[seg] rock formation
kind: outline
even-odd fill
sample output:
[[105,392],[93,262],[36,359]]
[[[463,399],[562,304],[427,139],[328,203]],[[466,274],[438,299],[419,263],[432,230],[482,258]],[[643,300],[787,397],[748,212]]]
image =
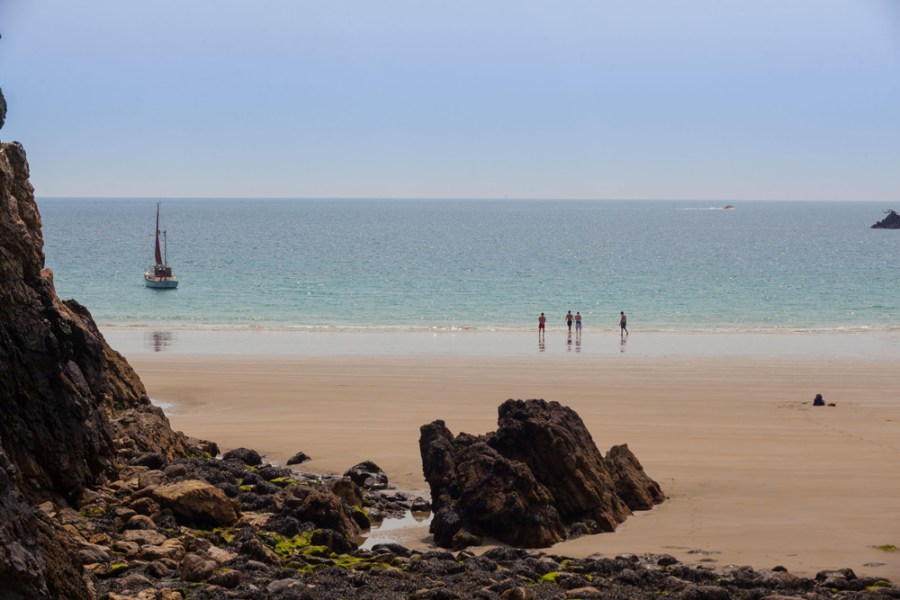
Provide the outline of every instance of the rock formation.
[[2,89],[0,89],[0,129],[4,126],[7,110],[7,106],[5,98],[3,94]]
[[462,433],[454,438],[441,420],[421,427],[420,446],[425,477],[431,489],[434,518],[431,528],[437,544],[446,547],[459,547],[477,542],[478,536],[489,535],[512,545],[530,547],[545,547],[566,538],[566,525],[578,523],[578,530],[590,532],[612,531],[634,510],[647,510],[665,499],[659,485],[646,475],[637,459],[624,445],[615,447],[603,458],[581,419],[574,411],[555,402],[509,400],[499,407],[498,430],[482,437]]
[[[87,311],[74,300],[61,301],[55,293],[51,272],[44,267],[41,219],[34,199],[25,152],[20,143],[0,144],[0,415],[0,445],[4,475],[0,484],[2,522],[16,524],[8,512],[19,516],[20,531],[5,531],[24,543],[5,547],[16,550],[0,554],[0,581],[14,580],[7,589],[38,590],[42,593],[74,586],[82,579],[69,577],[68,564],[48,564],[48,559],[71,561],[71,553],[57,551],[51,540],[53,534],[27,506],[49,499],[59,503],[73,503],[84,488],[115,476],[123,461],[149,451],[171,458],[188,454],[184,437],[172,431],[162,411],[152,406],[139,379],[123,357],[108,346]],[[78,597],[83,594],[72,590],[66,597]],[[66,575],[64,581],[52,580],[58,574]],[[22,597],[37,597],[25,591]]]
[[900,214],[893,210],[889,210],[885,218],[872,225],[871,228],[876,229],[900,229]]
[[356,484],[367,489],[386,489],[388,486],[388,478],[381,468],[371,461],[365,461],[352,467],[344,473],[344,477],[348,477]]
[[523,547],[545,547],[565,539],[565,527],[549,490],[539,482],[524,463],[506,458],[482,438],[462,433],[454,438],[442,420],[421,427],[420,446],[425,477],[431,487],[433,518],[430,530],[439,546],[459,548],[480,543],[478,535],[491,535],[508,544]]

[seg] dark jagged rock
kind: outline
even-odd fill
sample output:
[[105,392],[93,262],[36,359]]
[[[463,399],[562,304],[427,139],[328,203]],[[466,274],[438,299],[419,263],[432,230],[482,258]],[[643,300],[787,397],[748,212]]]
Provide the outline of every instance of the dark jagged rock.
[[900,214],[893,210],[889,210],[885,218],[872,225],[871,228],[876,229],[900,229]]
[[568,521],[590,519],[597,521],[603,530],[611,531],[631,513],[627,505],[618,495],[612,475],[581,419],[574,411],[555,402],[548,403],[542,400],[508,401],[499,407],[498,431],[487,442],[503,455],[525,463],[537,479],[548,487],[562,518]]
[[255,450],[244,448],[237,448],[226,452],[223,456],[223,460],[237,460],[242,462],[243,464],[251,466],[257,466],[262,464],[262,458]]
[[289,459],[286,464],[290,466],[291,465],[300,464],[311,459],[311,458],[302,451],[297,453]]
[[373,490],[385,489],[388,485],[388,479],[386,475],[380,467],[371,461],[365,461],[352,467],[343,474],[359,486],[366,489]]
[[538,481],[524,463],[506,458],[479,437],[463,434],[454,438],[442,420],[421,427],[420,447],[426,479],[431,488],[433,510],[436,514],[430,527],[437,544],[445,547],[460,546],[454,539],[457,535],[471,541],[473,535],[491,535],[513,546],[544,547],[565,539],[565,528],[548,489]]
[[361,488],[348,477],[344,477],[331,483],[330,488],[332,492],[343,500],[348,506],[362,506],[364,502],[363,496]]
[[625,444],[613,446],[608,452],[604,460],[611,466],[611,473],[616,489],[616,493],[632,511],[643,510],[650,510],[655,505],[665,501],[665,496],[658,483],[651,479],[646,473],[636,457]]
[[[51,271],[45,269],[40,215],[36,204],[25,152],[19,143],[0,144],[0,415],[0,444],[10,468],[5,471],[10,502],[0,519],[8,523],[17,495],[32,505],[49,499],[62,504],[74,502],[85,488],[115,477],[125,460],[153,451],[170,459],[188,453],[182,436],[172,431],[166,418],[151,404],[138,377],[120,354],[109,348],[86,309],[73,300],[62,302],[55,293]],[[12,598],[21,590],[67,590],[66,597],[78,598],[88,593],[81,578],[70,576],[72,553],[58,549],[66,544],[65,537],[49,527],[27,526],[34,522],[22,511],[24,529],[7,531],[24,535],[22,548],[45,568],[37,579],[16,576],[6,589]],[[0,574],[30,573],[29,561],[18,562],[12,554],[0,554]],[[35,547],[28,531],[42,532]]]
[[87,310],[72,299],[62,303],[53,289],[52,273],[44,268],[40,214],[35,203],[26,159],[21,144],[0,144],[0,330],[0,409],[5,417],[0,423],[0,436],[11,461],[18,467],[18,483],[27,497],[38,500],[50,493],[70,499],[81,489],[114,473],[119,450],[126,450],[132,457],[147,452],[160,452],[169,458],[187,453],[183,438],[174,433],[160,410],[152,406],[139,379],[121,355],[107,345]]
[[186,442],[190,450],[190,454],[209,458],[213,458],[219,455],[220,452],[218,446],[215,442],[192,437],[187,437]]
[[283,502],[285,508],[280,514],[284,516],[290,516],[302,521],[312,522],[320,528],[333,530],[351,539],[359,535],[360,529],[351,516],[352,509],[337,496],[328,490],[313,490],[306,488],[295,487],[290,489]]
[[270,465],[263,465],[257,469],[256,473],[263,479],[268,482],[275,481],[280,481],[292,477],[294,473],[292,470],[285,467],[278,467]]
[[474,436],[462,433],[454,438],[441,420],[421,427],[420,444],[424,475],[430,486],[435,517],[431,526],[437,544],[446,547],[460,547],[457,535],[472,542],[472,535],[490,535],[512,545],[528,547],[545,547],[566,538],[565,524],[578,523],[577,531],[611,531],[634,510],[647,510],[665,498],[657,483],[647,476],[637,459],[625,445],[613,447],[604,460],[579,416],[572,410],[555,402],[509,400],[499,407],[498,431],[484,436]]

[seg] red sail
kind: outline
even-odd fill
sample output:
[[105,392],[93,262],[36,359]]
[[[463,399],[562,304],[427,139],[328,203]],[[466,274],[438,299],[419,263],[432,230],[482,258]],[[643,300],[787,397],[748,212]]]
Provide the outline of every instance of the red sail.
[[160,247],[159,238],[160,231],[159,228],[159,202],[157,205],[156,226],[155,235],[155,258],[157,266],[163,264]]

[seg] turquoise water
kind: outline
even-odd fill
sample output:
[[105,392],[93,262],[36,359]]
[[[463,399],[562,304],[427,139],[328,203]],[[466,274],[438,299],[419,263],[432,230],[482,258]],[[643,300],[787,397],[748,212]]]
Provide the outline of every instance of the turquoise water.
[[534,329],[538,313],[546,312],[553,327],[562,326],[566,310],[582,312],[586,329],[614,329],[621,309],[628,314],[632,330],[900,330],[900,232],[869,229],[890,205],[866,202],[742,202],[733,210],[722,210],[708,202],[598,201],[312,200],[162,199],[162,227],[168,231],[168,260],[180,282],[177,291],[146,289],[141,275],[152,258],[156,199],[40,199],[47,266],[54,270],[57,291],[62,298],[74,298],[89,308],[100,326],[199,328],[453,330]]

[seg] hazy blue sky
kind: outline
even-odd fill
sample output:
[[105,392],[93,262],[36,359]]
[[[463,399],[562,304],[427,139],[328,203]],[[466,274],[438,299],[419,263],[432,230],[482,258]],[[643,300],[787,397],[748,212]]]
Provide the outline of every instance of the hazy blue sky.
[[475,0],[153,0],[0,0],[0,82],[10,108],[0,139],[24,142],[38,195],[165,196],[629,198],[705,199],[720,202],[747,199],[900,199],[900,0],[587,0],[583,1]]

